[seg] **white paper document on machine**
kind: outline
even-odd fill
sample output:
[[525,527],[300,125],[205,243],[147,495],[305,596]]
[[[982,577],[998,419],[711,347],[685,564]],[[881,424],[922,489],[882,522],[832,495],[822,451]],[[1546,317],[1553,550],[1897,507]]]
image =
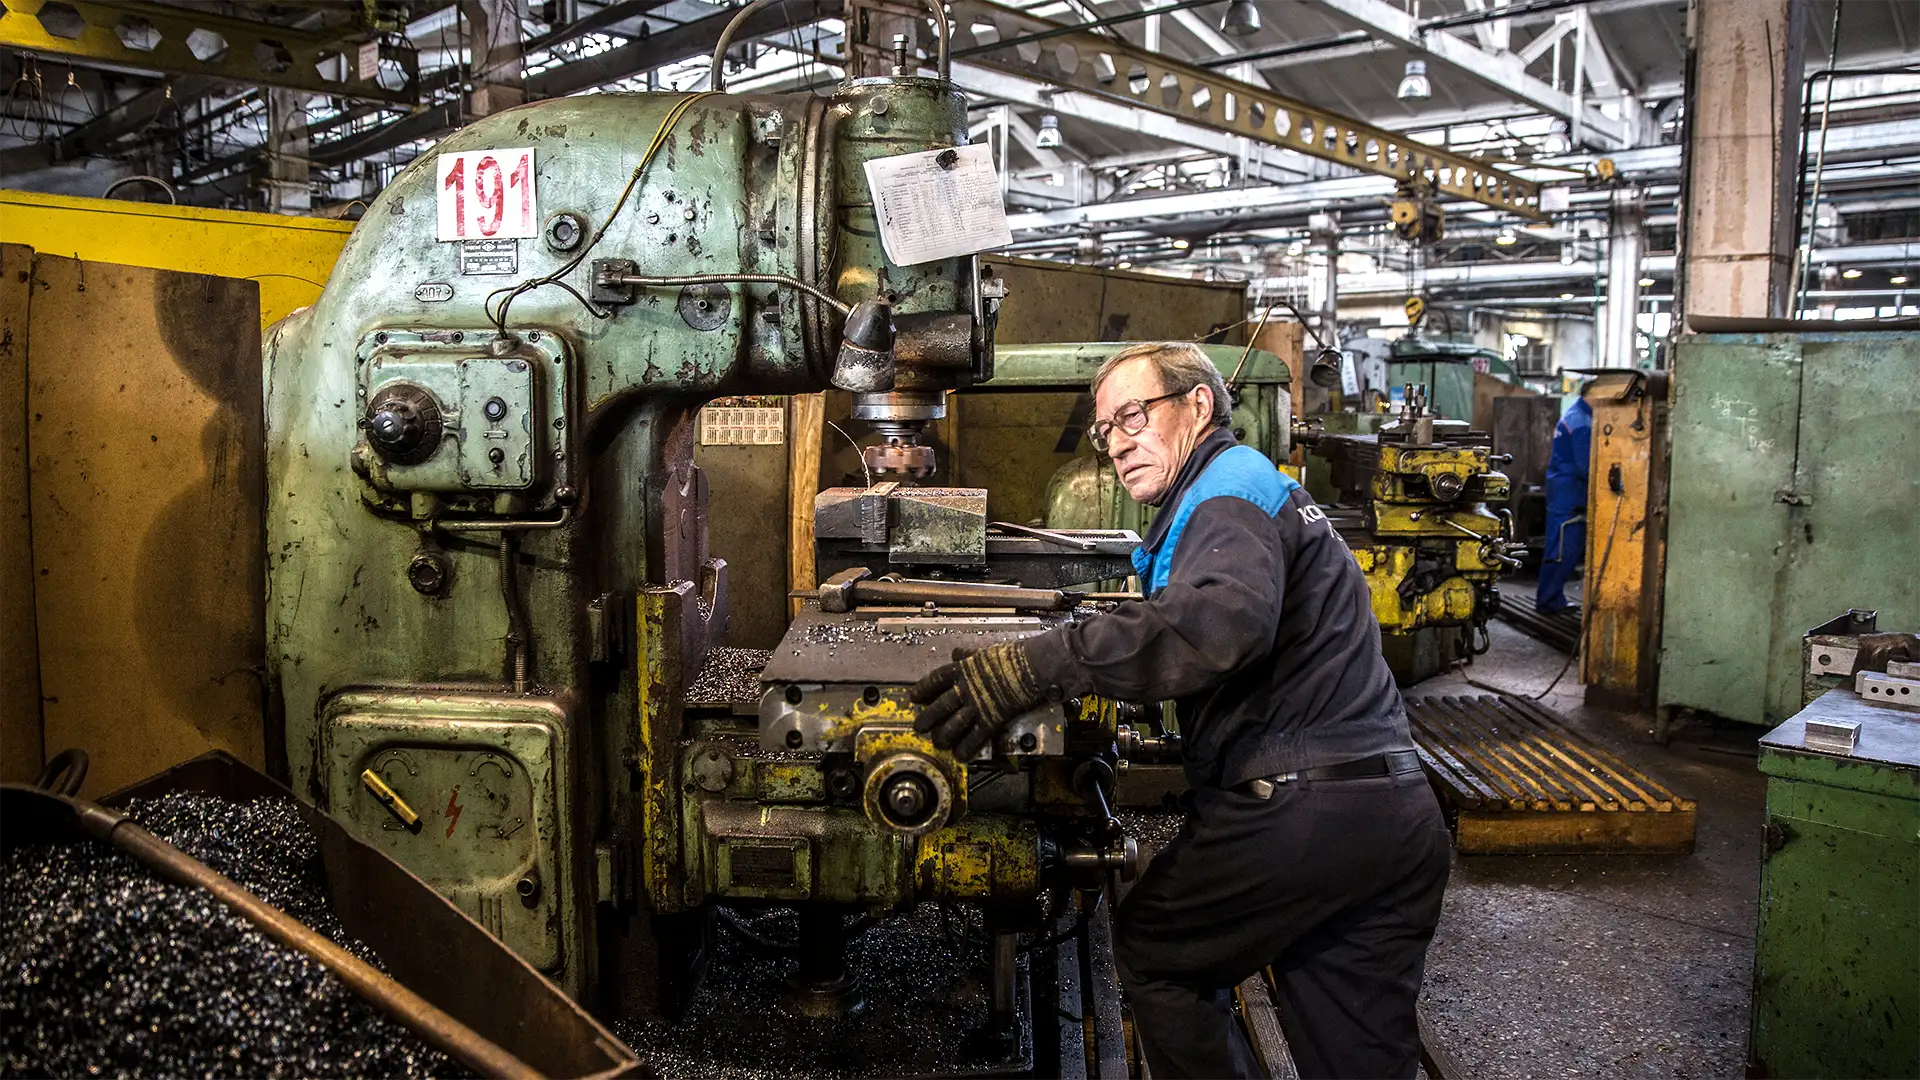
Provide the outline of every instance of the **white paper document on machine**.
[[980,144],[867,160],[865,167],[886,254],[897,265],[908,266],[1000,248],[1011,243],[1012,235],[1006,217],[998,175],[988,145]]

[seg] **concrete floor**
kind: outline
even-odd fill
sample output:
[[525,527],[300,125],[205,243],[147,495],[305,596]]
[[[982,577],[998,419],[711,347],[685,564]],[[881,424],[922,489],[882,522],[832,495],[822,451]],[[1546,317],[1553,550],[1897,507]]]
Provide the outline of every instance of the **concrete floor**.
[[[1696,849],[1690,857],[1455,857],[1442,922],[1429,956],[1422,1008],[1439,1042],[1473,1080],[1558,1076],[1679,1077],[1740,1076],[1745,1065],[1764,790],[1752,753],[1761,729],[1679,730],[1669,748],[1652,742],[1652,716],[1586,706],[1571,670],[1542,702],[1587,736],[1698,805]],[[1527,696],[1542,691],[1566,663],[1566,657],[1495,620],[1492,650],[1463,673],[1476,681]],[[1407,696],[1488,693],[1452,672],[1406,689]]]

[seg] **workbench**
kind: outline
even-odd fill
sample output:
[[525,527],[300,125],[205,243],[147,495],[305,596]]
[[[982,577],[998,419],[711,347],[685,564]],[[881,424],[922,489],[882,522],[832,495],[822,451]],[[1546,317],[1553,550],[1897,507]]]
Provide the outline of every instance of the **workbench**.
[[[1755,963],[1749,1076],[1886,1077],[1920,1075],[1920,711],[1871,705],[1849,689],[1832,689],[1769,733],[1760,742],[1759,769],[1769,777]],[[1859,723],[1858,742],[1849,755],[1810,749],[1805,736],[1807,720]]]

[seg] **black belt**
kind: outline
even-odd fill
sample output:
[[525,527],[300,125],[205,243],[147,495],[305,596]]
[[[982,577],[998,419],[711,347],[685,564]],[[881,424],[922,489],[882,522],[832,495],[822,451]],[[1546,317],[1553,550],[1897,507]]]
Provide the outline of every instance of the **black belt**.
[[1376,778],[1418,771],[1422,767],[1418,753],[1412,749],[1378,754],[1355,760],[1249,780],[1232,789],[1262,799],[1269,799],[1277,786],[1297,780],[1343,780]]

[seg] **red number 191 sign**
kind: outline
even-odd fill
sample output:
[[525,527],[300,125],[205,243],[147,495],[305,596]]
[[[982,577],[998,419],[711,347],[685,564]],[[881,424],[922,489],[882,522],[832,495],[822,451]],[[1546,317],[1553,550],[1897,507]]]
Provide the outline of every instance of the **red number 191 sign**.
[[539,234],[532,148],[443,153],[437,160],[437,193],[438,240],[443,241],[530,238]]

